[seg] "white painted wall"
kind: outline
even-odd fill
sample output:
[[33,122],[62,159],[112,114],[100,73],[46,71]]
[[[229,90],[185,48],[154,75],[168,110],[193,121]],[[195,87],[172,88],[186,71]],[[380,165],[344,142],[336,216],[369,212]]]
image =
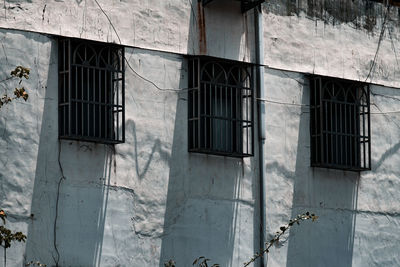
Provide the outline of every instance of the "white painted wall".
[[[199,10],[200,4],[195,0],[134,0],[128,1],[106,0],[71,0],[59,1],[37,0],[23,0],[17,1],[5,0],[5,7],[0,14],[0,27],[88,39],[106,42],[122,43],[123,45],[182,54],[203,54],[248,62],[253,61],[254,47],[254,36],[253,17],[251,12],[242,16],[240,9],[240,3],[230,0],[220,0],[204,9],[204,14]],[[200,35],[205,43],[204,49],[200,51],[199,41]],[[199,22],[200,17],[204,17],[204,26]]]
[[400,93],[397,89],[371,85],[371,105],[372,171],[357,173],[310,167],[309,102],[309,86],[307,78],[302,74],[277,70],[265,69],[265,82],[267,99],[280,103],[267,103],[267,143],[265,152],[266,168],[268,233],[270,239],[282,223],[306,211],[314,212],[320,218],[315,222],[304,222],[299,226],[294,226],[290,232],[290,236],[282,242],[280,246],[272,249],[269,258],[269,267],[278,266],[399,266],[400,260],[397,251],[400,244],[400,235],[397,229],[400,222],[399,197],[400,184],[399,135]]
[[[9,266],[20,265],[25,261],[38,260],[51,266],[56,256],[53,232],[58,184],[61,174],[58,162],[59,146],[61,166],[67,179],[60,182],[57,242],[61,266],[158,266],[173,257],[180,266],[189,266],[195,257],[204,255],[223,266],[241,266],[258,247],[258,157],[242,160],[187,153],[186,92],[161,91],[126,69],[126,143],[112,147],[80,142],[57,141],[57,44],[53,37],[34,32],[120,43],[112,27],[94,1],[8,1],[0,17],[0,74],[7,73],[18,64],[32,68],[31,78],[25,83],[30,90],[28,103],[11,103],[0,110],[0,206],[9,212],[9,227],[28,233],[28,242],[9,249],[7,255]],[[376,7],[377,24],[371,29],[353,27],[353,22],[332,21],[329,13],[318,19],[310,15],[304,1],[298,1],[291,7],[273,0],[264,5],[265,65],[265,86],[268,99],[284,104],[267,103],[267,144],[265,149],[267,189],[267,231],[271,235],[288,219],[305,210],[313,211],[321,217],[316,223],[307,222],[293,229],[288,240],[270,253],[268,266],[400,266],[397,250],[400,244],[398,207],[400,183],[398,149],[399,125],[398,121],[399,101],[374,94],[371,99],[373,114],[371,118],[372,140],[372,170],[359,176],[348,172],[309,168],[309,115],[307,107],[288,104],[308,104],[309,90],[307,81],[302,73],[313,73],[364,81],[369,72],[376,50],[384,14],[382,8]],[[123,44],[134,48],[126,48],[126,55],[133,69],[163,88],[187,88],[187,66],[183,54],[200,54],[200,32],[197,1],[172,0],[160,1],[98,1],[117,30]],[[252,62],[254,57],[254,34],[252,11],[243,17],[236,2],[225,0],[210,4],[204,11],[206,45],[203,54]],[[388,26],[381,43],[376,65],[371,75],[373,93],[399,98],[399,70],[397,62],[400,38],[396,15],[397,9],[392,8]],[[356,19],[364,23],[366,15],[362,13]]]
[[[6,75],[13,66],[20,64],[31,67],[31,78],[25,83],[30,96],[27,103],[14,102],[1,109],[0,118],[1,148],[1,188],[0,199],[1,207],[9,213],[10,226],[27,234],[28,238],[26,245],[18,245],[8,250],[9,266],[20,265],[24,261],[37,260],[51,266],[57,256],[53,234],[58,186],[61,175],[58,157],[60,147],[60,162],[66,179],[60,181],[57,227],[57,243],[61,266],[163,266],[163,262],[173,258],[181,266],[189,266],[196,257],[205,255],[225,266],[240,266],[255,249],[258,217],[254,212],[257,192],[257,158],[238,159],[192,154],[187,153],[187,95],[185,89],[181,92],[160,91],[134,74],[130,69],[126,69],[126,142],[115,147],[81,142],[58,141],[57,52],[57,42],[53,39],[40,34],[18,31],[0,30],[0,37],[4,48],[0,57],[1,66],[0,73]],[[126,48],[126,57],[137,72],[164,88],[187,88],[187,70],[186,61],[182,56],[146,50]]]
[[[312,1],[300,0],[296,1],[286,0],[281,1],[271,0],[263,5],[264,19],[264,36],[265,46],[264,61],[267,66],[280,69],[306,73],[311,73],[373,83],[391,87],[400,87],[400,68],[399,64],[400,52],[399,8],[391,6],[387,16],[381,42],[379,42],[387,10],[382,4],[371,2],[372,7],[367,9],[365,0],[346,1],[338,0],[326,1],[322,11],[318,8],[312,9],[306,3],[324,3],[324,1]],[[377,49],[378,51],[374,66],[370,75],[368,77]],[[366,22],[374,20],[376,24],[371,25]]]

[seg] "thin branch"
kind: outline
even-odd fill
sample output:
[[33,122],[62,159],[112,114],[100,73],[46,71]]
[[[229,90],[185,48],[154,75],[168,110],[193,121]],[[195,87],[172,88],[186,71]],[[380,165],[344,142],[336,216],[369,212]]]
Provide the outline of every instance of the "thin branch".
[[291,227],[295,224],[299,225],[301,221],[312,219],[310,220],[314,221],[318,219],[318,218],[319,217],[314,214],[310,214],[309,212],[306,212],[306,213],[299,215],[294,219],[290,220],[288,224],[280,227],[280,231],[276,232],[275,236],[270,241],[265,243],[266,247],[259,252],[254,255],[249,261],[244,263],[244,267],[248,266],[252,263],[259,258],[263,257],[265,253],[266,254],[269,253],[270,248],[275,244],[278,244],[279,240],[284,233]]

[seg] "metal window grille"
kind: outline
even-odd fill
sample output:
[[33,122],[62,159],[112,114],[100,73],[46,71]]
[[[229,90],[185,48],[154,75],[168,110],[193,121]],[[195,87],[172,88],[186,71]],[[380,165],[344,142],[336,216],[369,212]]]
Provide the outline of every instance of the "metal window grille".
[[123,143],[125,140],[125,113],[124,109],[125,103],[125,99],[124,92],[125,88],[124,59],[124,51],[123,47],[111,44],[106,44],[76,39],[60,39],[59,45],[59,138],[104,143],[108,144]]
[[235,157],[242,157],[253,156],[254,146],[254,120],[253,107],[254,103],[253,94],[253,70],[252,66],[248,64],[229,61],[222,61],[207,57],[198,57],[189,59],[189,88],[192,88],[188,92],[188,129],[189,151],[194,152],[228,156]]
[[367,84],[339,79],[316,76],[310,78],[310,103],[311,107],[310,118],[311,152],[311,165],[315,167],[322,167],[356,171],[370,170],[371,162],[370,117],[370,90]]

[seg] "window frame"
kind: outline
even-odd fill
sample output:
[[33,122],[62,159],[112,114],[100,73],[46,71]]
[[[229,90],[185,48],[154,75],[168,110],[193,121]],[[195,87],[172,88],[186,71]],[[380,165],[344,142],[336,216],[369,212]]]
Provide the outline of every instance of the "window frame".
[[[371,170],[371,150],[370,103],[370,88],[369,84],[348,80],[323,76],[309,75],[310,87],[310,159],[312,167],[330,168],[357,172]],[[335,83],[337,87],[335,92]]]
[[125,143],[125,64],[124,47],[118,45],[74,38],[58,38],[58,91],[59,95],[58,122],[59,139],[63,139],[110,144]]
[[[188,151],[192,152],[240,158],[254,156],[254,98],[255,94],[254,83],[255,85],[253,64],[205,56],[188,57],[188,82],[189,86],[188,95]],[[207,77],[208,81],[202,76],[206,74],[205,69],[209,64],[212,68],[219,66],[222,74],[216,78]],[[236,85],[228,78],[233,77],[234,69],[240,73],[245,73],[249,76],[243,76],[243,84],[240,80],[241,76],[236,80]],[[217,108],[226,110],[219,113],[215,111]],[[215,136],[219,137],[220,142],[214,142]],[[213,78],[222,80],[212,80]]]

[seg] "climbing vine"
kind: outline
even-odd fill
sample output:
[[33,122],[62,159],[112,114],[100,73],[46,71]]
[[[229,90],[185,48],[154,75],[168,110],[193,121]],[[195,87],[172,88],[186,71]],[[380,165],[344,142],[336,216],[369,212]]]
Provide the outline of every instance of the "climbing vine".
[[[8,95],[8,89],[6,86],[3,94],[0,98],[0,108],[16,99],[23,99],[25,102],[28,98],[28,94],[24,86],[21,85],[23,79],[29,79],[30,69],[22,66],[18,66],[13,70],[11,71],[10,76],[0,81],[1,82],[5,82],[14,79],[18,79],[18,85],[14,87],[13,96]],[[21,232],[15,232],[6,227],[6,221],[7,215],[4,210],[0,210],[0,218],[2,222],[2,225],[0,225],[0,246],[2,246],[4,250],[4,267],[6,266],[7,259],[6,254],[6,250],[11,247],[13,242],[25,242],[27,237]]]

